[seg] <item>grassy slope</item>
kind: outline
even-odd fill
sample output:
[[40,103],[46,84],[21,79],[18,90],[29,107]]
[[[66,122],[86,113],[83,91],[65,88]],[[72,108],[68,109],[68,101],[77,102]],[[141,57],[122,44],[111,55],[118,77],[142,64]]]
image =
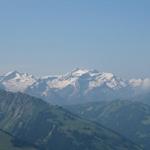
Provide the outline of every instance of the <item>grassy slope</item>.
[[36,150],[33,148],[22,148],[16,147],[12,144],[11,140],[12,142],[13,137],[4,132],[0,130],[0,150]]
[[[79,118],[71,113],[62,108],[55,106],[51,106],[39,99],[23,94],[19,93],[15,94],[3,91],[1,91],[0,94],[0,128],[10,133],[14,136],[25,141],[24,145],[31,143],[45,150],[88,150],[139,150],[139,147],[123,137],[108,129],[104,127]],[[17,139],[14,143],[18,143]]]
[[122,101],[116,100],[118,101],[108,102],[91,103],[80,105],[72,106],[68,107],[69,110],[73,112],[84,118],[100,123],[116,131],[130,139],[136,143],[140,144],[142,146],[147,150],[149,150],[150,144],[150,106],[148,105],[143,104],[139,102],[123,101]]

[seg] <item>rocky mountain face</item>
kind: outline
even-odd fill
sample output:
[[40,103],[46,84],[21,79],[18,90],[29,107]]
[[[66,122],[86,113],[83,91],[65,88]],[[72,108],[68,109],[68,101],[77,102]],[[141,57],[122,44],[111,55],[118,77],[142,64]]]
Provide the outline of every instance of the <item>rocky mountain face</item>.
[[40,150],[68,150],[66,149],[73,150],[132,150],[140,150],[141,148],[129,140],[128,140],[115,132],[104,127],[102,125],[93,123],[80,118],[59,106],[53,106],[39,99],[29,96],[25,94],[17,93],[12,93],[4,91],[0,91],[0,129],[10,134],[14,137],[13,143],[22,146],[27,146],[32,145],[36,146]]

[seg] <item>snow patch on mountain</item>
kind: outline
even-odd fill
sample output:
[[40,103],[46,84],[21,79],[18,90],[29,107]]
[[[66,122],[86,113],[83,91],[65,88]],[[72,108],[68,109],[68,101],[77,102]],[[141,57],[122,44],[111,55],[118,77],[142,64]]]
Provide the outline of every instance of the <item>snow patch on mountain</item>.
[[70,73],[68,73],[68,75],[75,76],[75,77],[79,77],[83,75],[84,74],[88,73],[90,71],[86,69],[81,69],[77,68],[75,69]]

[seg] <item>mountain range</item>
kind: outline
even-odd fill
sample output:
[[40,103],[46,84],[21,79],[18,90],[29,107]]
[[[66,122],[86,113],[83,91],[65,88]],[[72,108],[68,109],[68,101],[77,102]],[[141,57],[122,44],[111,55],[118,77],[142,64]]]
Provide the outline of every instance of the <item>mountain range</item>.
[[147,93],[150,91],[150,78],[142,79],[135,79],[125,80],[118,77],[111,73],[100,72],[95,70],[80,69],[78,68],[66,74],[62,75],[51,75],[39,78],[34,77],[34,76],[27,73],[20,73],[17,71],[13,71],[0,76],[0,88],[13,92],[21,92],[29,94],[33,96],[39,97],[50,103],[55,104],[61,105],[72,104],[84,103],[92,101],[100,101],[104,100],[106,101],[116,99],[127,99]]
[[[140,149],[149,150],[150,128],[149,129],[150,121],[149,122],[150,114],[150,79],[135,79],[125,80],[118,77],[111,73],[106,73],[95,70],[79,69],[77,68],[69,73],[62,75],[51,75],[39,78],[37,78],[27,73],[21,73],[17,71],[13,71],[0,76],[0,88],[4,90],[0,90],[0,129],[10,134],[3,135],[12,140],[14,142],[7,144],[13,146],[15,145],[27,148],[45,150],[50,149],[59,150],[73,148],[70,150],[78,150],[83,149],[87,150],[91,149],[98,150],[100,146],[102,150],[129,150]],[[142,147],[139,147],[133,143],[137,143]],[[60,145],[56,145],[58,141]]]

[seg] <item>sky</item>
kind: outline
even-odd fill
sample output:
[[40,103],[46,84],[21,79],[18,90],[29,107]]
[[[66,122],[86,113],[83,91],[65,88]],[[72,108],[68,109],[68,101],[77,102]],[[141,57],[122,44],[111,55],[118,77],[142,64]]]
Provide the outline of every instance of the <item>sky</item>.
[[11,70],[17,70],[23,72],[28,72],[37,76],[40,76],[50,74],[61,74],[70,71],[75,68],[80,67],[78,68],[96,69],[102,72],[112,72],[119,76],[126,78],[137,77],[135,78],[143,77],[150,77],[150,0],[91,0],[27,0],[23,1],[19,0],[0,0],[0,73],[7,72]]

